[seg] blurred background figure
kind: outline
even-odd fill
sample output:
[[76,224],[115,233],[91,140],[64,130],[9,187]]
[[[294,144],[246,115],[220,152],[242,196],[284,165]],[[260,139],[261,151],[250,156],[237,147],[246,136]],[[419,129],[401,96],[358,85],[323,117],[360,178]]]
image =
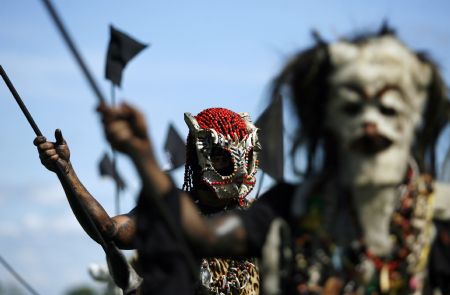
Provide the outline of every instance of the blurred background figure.
[[[95,280],[102,283],[102,285],[106,285],[103,289],[103,293],[101,294],[108,295],[124,295],[123,291],[115,284],[113,279],[110,274],[107,264],[95,263],[89,264],[88,270],[90,277]],[[134,254],[129,257],[128,262],[136,269],[137,256],[135,252]]]
[[413,52],[395,36],[395,32],[386,24],[376,33],[362,33],[329,44],[314,31],[316,45],[295,55],[274,81],[274,95],[278,94],[287,88],[299,119],[297,146],[304,149],[308,159],[305,170],[305,181],[293,193],[289,215],[299,221],[295,226],[296,261],[292,281],[295,291],[301,294],[322,293],[334,289],[334,294],[432,294],[436,288],[444,294],[449,292],[450,265],[441,261],[448,261],[448,243],[439,236],[450,233],[450,183],[436,183],[436,145],[441,132],[449,123],[450,105],[447,89],[435,64],[422,52]]
[[94,280],[102,283],[103,284],[107,284],[105,285],[103,294],[106,295],[122,295],[123,293],[121,289],[116,286],[109,272],[108,268],[106,264],[98,264],[92,263],[94,264],[89,265],[88,270],[90,275]]

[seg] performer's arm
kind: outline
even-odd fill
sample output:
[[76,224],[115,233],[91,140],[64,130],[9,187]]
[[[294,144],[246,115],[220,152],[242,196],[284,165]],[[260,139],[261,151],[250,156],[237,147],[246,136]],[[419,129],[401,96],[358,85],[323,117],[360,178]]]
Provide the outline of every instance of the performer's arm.
[[61,130],[56,130],[55,133],[56,142],[48,142],[45,137],[40,136],[35,138],[34,143],[37,146],[41,162],[49,171],[56,172],[56,162],[58,161],[64,169],[64,173],[66,173],[68,182],[60,178],[60,180],[72,210],[80,224],[89,236],[95,240],[95,236],[90,230],[87,221],[82,218],[80,212],[81,209],[74,200],[76,198],[83,204],[90,216],[101,232],[105,239],[113,240],[118,247],[125,249],[133,249],[133,240],[135,232],[135,220],[133,211],[127,214],[116,216],[111,218],[104,209],[82,184],[75,172],[70,161],[70,152],[67,144],[62,135]]

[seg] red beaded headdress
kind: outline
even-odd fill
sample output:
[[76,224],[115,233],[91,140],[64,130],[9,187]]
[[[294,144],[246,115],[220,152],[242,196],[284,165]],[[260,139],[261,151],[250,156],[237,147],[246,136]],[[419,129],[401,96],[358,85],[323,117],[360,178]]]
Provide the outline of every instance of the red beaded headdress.
[[229,135],[233,138],[235,133],[241,140],[248,132],[247,127],[245,122],[240,115],[234,112],[224,108],[209,108],[204,110],[194,117],[197,121],[201,128],[206,129],[213,129],[217,132],[222,134],[226,136]]

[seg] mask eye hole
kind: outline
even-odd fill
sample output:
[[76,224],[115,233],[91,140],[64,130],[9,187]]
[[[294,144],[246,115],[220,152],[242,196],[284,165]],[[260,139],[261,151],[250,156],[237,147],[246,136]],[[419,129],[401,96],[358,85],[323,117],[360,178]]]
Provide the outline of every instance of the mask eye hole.
[[380,112],[386,116],[392,117],[396,116],[398,112],[393,108],[384,106],[380,106]]
[[233,161],[230,152],[220,147],[213,147],[211,151],[210,160],[211,158],[212,165],[213,167],[220,175],[225,176],[229,176],[233,173],[234,169]]
[[362,108],[361,104],[357,103],[346,103],[342,108],[343,112],[348,115],[355,115],[361,112]]

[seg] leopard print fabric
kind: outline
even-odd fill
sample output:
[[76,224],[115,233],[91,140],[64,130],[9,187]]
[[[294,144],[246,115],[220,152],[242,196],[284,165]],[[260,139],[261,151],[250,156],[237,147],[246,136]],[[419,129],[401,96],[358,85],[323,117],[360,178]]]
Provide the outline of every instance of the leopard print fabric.
[[242,295],[259,294],[259,272],[254,260],[236,260],[226,259],[210,258],[208,259],[203,259],[201,269],[201,278],[202,284],[207,290],[206,294]]

